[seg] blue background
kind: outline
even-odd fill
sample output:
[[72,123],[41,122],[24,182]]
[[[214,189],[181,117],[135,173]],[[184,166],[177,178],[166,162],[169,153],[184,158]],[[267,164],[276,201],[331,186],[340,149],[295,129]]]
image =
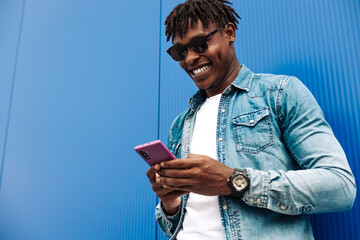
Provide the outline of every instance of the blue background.
[[[197,90],[191,80],[164,51],[171,45],[165,40],[163,23],[167,15],[181,0],[140,0],[136,1],[102,0],[0,0],[0,240],[105,239],[165,239],[163,233],[157,228],[154,217],[154,208],[157,201],[145,174],[148,167],[133,151],[133,146],[159,138],[165,141],[168,129],[174,117],[187,108],[187,99]],[[241,17],[235,45],[238,59],[253,71],[297,76],[313,93],[346,153],[354,174],[359,178],[360,136],[360,59],[360,4],[358,0],[242,0],[234,1],[234,7]],[[316,239],[360,239],[359,222],[359,199],[350,212],[312,215],[313,225]]]

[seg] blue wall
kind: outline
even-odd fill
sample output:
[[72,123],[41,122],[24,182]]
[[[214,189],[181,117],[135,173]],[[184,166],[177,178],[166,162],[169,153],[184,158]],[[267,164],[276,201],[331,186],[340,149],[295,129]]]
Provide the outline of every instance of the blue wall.
[[[135,155],[133,147],[138,144],[158,138],[158,111],[159,47],[160,1],[142,1],[142,8],[138,9],[138,1],[88,1],[72,0],[51,1],[45,0],[27,1],[1,0],[0,5],[0,25],[1,47],[6,55],[1,54],[1,86],[2,99],[0,128],[3,157],[0,200],[0,239],[134,239],[155,238],[156,232],[153,215],[156,198],[145,175],[148,166]],[[136,21],[130,21],[136,8]],[[140,26],[146,21],[146,29]]]
[[[158,138],[165,140],[168,128],[173,118],[187,107],[187,100],[197,88],[165,51],[171,45],[165,41],[163,23],[166,16],[180,0],[167,1],[67,0],[0,0],[0,154],[1,158],[0,181],[0,240],[41,239],[165,239],[163,233],[157,228],[153,215],[157,200],[145,175],[147,167],[132,150],[135,145]],[[359,178],[360,136],[360,59],[360,3],[356,0],[245,0],[234,2],[234,7],[242,18],[237,33],[236,49],[239,61],[254,71],[294,75],[301,79],[314,94],[345,151],[357,179]],[[360,239],[359,222],[359,200],[350,212],[312,216],[316,239]]]

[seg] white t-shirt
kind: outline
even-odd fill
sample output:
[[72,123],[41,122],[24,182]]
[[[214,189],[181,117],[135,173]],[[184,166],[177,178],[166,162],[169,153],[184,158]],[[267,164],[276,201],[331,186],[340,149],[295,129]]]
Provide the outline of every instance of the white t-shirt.
[[[224,239],[218,201],[218,196],[206,196],[193,193],[190,193],[186,207],[186,212],[184,218],[183,227],[177,235],[177,240],[190,240],[188,239],[205,240],[213,239],[215,240]],[[217,160],[216,133],[218,108],[221,96],[221,94],[219,94],[206,99],[197,113],[193,134],[192,136],[190,152],[196,154],[206,155]]]

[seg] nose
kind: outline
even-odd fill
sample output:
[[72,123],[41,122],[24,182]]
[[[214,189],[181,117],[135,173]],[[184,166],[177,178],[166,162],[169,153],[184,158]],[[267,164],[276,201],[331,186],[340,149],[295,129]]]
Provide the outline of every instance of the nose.
[[200,58],[200,54],[198,53],[197,53],[189,48],[188,48],[185,59],[184,60],[185,62],[188,66],[193,64],[196,60]]

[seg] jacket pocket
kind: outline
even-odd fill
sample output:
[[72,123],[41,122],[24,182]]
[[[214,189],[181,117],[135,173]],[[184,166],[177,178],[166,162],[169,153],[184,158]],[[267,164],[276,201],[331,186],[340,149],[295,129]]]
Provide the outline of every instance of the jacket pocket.
[[263,151],[267,147],[273,145],[273,135],[270,117],[269,108],[263,108],[258,110],[257,110],[243,114],[233,118],[233,126],[236,144],[237,151],[241,151],[245,152],[256,153]]

